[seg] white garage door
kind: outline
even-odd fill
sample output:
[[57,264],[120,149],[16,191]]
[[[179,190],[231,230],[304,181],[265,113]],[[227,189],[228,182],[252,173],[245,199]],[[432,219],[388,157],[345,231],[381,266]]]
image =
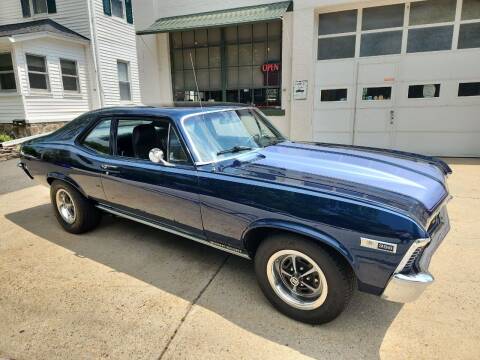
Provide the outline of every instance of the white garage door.
[[314,140],[379,147],[444,156],[480,156],[480,1],[464,0],[432,0],[413,3],[399,4],[321,13],[319,19],[318,59],[316,70],[316,92],[314,118]]

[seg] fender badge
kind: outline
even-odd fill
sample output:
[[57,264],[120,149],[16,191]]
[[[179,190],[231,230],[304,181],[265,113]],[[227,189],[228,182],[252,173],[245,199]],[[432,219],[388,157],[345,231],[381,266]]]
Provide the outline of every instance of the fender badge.
[[385,242],[375,240],[366,238],[361,238],[360,246],[377,250],[388,252],[394,254],[395,254],[397,249],[397,245]]

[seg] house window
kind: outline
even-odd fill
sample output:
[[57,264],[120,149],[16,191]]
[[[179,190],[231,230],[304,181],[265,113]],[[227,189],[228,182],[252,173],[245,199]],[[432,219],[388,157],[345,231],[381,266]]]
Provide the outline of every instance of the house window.
[[76,61],[60,59],[63,88],[66,92],[67,91],[79,92],[79,80]]
[[117,62],[118,78],[119,82],[120,100],[123,101],[131,101],[130,75],[129,72],[129,64],[125,62],[119,61]]
[[460,83],[459,86],[458,91],[458,95],[459,97],[480,96],[480,82],[469,82],[465,83]]
[[[280,107],[282,26],[280,21],[271,21],[264,23],[259,23],[218,28],[201,29],[170,33],[173,85],[176,101],[218,101],[239,102],[251,104],[261,107]],[[195,91],[197,83],[199,92]]]
[[123,18],[124,16],[123,4],[123,0],[111,0],[111,3],[112,15],[118,17]]
[[390,100],[391,98],[392,88],[390,87],[370,87],[366,88],[363,88],[362,96],[362,100],[372,101],[372,100],[376,101],[381,100]]
[[347,90],[348,89],[345,88],[341,89],[329,89],[321,90],[321,102],[330,102],[347,101]]
[[28,69],[28,74],[30,86],[31,89],[40,90],[49,90],[49,83],[47,67],[46,62],[46,58],[42,56],[31,55],[27,55],[26,57]]
[[32,12],[34,14],[44,14],[48,13],[48,11],[47,0],[31,0]]
[[436,98],[440,96],[440,84],[425,84],[423,85],[410,85],[408,89],[408,98]]
[[12,91],[16,90],[15,75],[12,60],[11,53],[4,53],[0,55],[0,91]]

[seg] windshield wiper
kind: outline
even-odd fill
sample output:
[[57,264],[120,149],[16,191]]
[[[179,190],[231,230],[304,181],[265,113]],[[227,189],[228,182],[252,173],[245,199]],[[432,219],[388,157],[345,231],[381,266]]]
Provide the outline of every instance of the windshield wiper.
[[240,146],[236,145],[238,146],[234,146],[231,148],[227,149],[217,152],[217,155],[229,154],[230,153],[235,153],[243,151],[252,150],[252,148],[247,146]]

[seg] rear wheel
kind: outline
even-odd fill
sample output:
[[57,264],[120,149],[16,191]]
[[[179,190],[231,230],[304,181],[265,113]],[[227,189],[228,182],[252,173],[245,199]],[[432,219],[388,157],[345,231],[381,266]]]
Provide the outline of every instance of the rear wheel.
[[78,234],[83,233],[92,229],[97,226],[101,218],[100,212],[94,207],[92,203],[74,188],[70,185],[62,181],[56,180],[51,184],[50,194],[51,192],[51,199],[55,214],[58,221],[67,232]]
[[260,244],[255,256],[255,269],[260,286],[265,295],[274,306],[284,314],[292,318],[306,323],[319,324],[329,322],[338,316],[347,305],[353,292],[354,280],[352,271],[344,261],[320,246],[302,237],[288,234],[270,236]]

